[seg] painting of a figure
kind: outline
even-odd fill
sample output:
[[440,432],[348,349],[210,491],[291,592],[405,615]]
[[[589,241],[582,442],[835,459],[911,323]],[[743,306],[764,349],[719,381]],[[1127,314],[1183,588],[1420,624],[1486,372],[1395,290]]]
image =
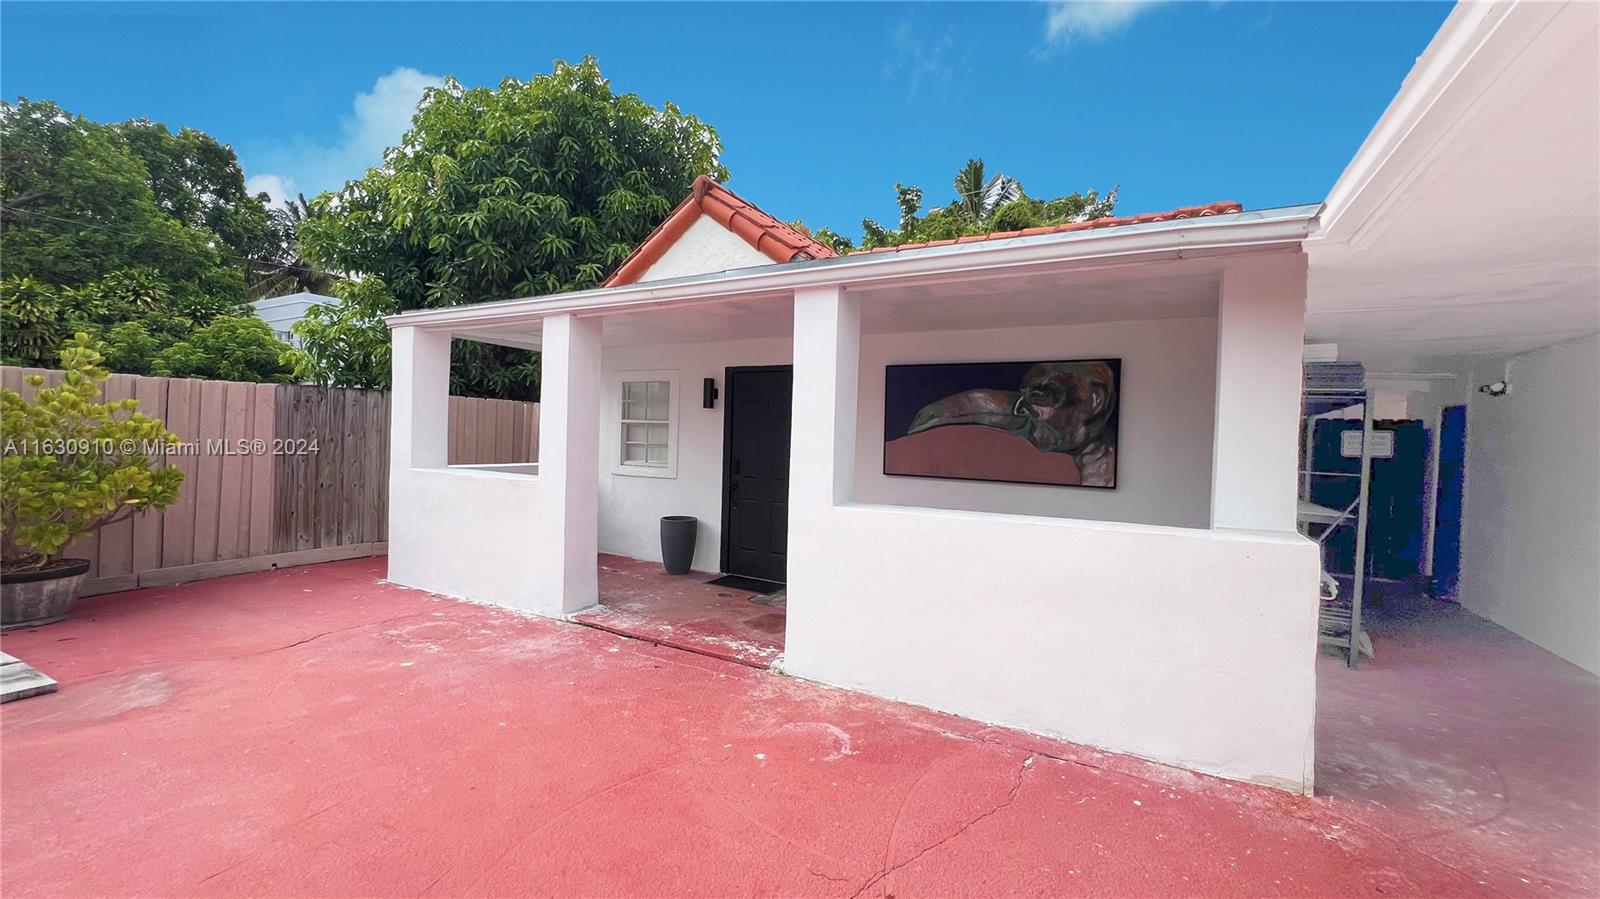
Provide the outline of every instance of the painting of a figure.
[[1107,488],[1116,487],[1121,361],[1117,359],[892,365],[886,368],[884,474],[893,475]]

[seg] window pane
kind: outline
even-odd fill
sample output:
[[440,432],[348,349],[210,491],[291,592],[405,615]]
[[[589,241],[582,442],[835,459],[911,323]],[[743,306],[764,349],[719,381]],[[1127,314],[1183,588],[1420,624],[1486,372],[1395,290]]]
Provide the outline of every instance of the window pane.
[[622,418],[627,419],[636,420],[644,418],[646,413],[646,403],[643,401],[625,401],[623,405],[623,409]]
[[662,445],[651,444],[647,446],[647,461],[651,463],[664,464],[667,462],[667,447]]
[[634,443],[643,443],[648,440],[649,426],[640,424],[629,424],[624,425],[623,436],[624,441]]
[[628,400],[641,400],[645,399],[646,391],[646,386],[645,382],[626,382],[624,385],[624,398]]
[[665,446],[667,442],[667,433],[668,429],[666,425],[648,425],[648,431],[647,442],[660,445]]
[[624,448],[623,458],[624,462],[642,462],[646,461],[647,449],[644,445],[638,444],[626,444]]
[[667,404],[665,400],[650,400],[647,405],[647,412],[643,417],[648,420],[655,421],[666,421],[668,417],[667,412]]
[[652,400],[659,399],[666,399],[669,387],[669,383],[664,381],[647,382],[647,397]]

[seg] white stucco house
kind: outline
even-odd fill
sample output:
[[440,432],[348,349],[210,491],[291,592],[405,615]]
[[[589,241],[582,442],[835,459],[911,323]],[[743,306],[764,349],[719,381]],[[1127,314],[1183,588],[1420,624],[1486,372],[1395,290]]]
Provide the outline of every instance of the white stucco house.
[[[706,179],[601,289],[395,315],[389,578],[399,583],[546,616],[570,616],[603,601],[596,575],[597,552],[659,560],[658,519],[691,514],[701,522],[693,568],[786,581],[785,673],[1297,793],[1312,789],[1319,555],[1295,527],[1303,349],[1308,336],[1336,343],[1360,334],[1359,351],[1390,360],[1413,349],[1382,338],[1394,325],[1367,325],[1356,294],[1427,329],[1435,308],[1472,316],[1434,257],[1385,252],[1379,226],[1482,264],[1482,250],[1412,216],[1450,216],[1460,187],[1436,166],[1437,187],[1391,171],[1425,130],[1396,118],[1441,111],[1477,78],[1529,70],[1527,53],[1594,53],[1594,8],[1502,4],[1456,10],[1414,75],[1368,141],[1390,141],[1354,163],[1327,203],[1255,211],[1223,204],[841,257]],[[1042,483],[1030,476],[954,479],[893,472],[886,445],[899,437],[893,386],[907,366],[1115,359],[1115,480],[1099,487]],[[448,368],[453,339],[541,350],[544,375],[537,465],[447,465]],[[1479,358],[1528,349],[1526,341],[1501,344],[1472,326],[1443,325],[1437,351]],[[1079,371],[1059,406],[1028,398],[992,412],[1031,428],[1090,396]],[[1432,135],[1461,159],[1504,152],[1487,122],[1452,132],[1445,122]],[[1573,297],[1593,283],[1593,237],[1551,287]],[[1598,330],[1593,309],[1568,302],[1560,340]],[[1597,142],[1586,132],[1553,179],[1585,179],[1575,162]],[[1492,46],[1515,28],[1563,46]],[[1562,199],[1590,235],[1595,214]],[[1483,264],[1516,267],[1516,246]],[[1525,110],[1527,92],[1490,101]],[[1562,189],[1593,199],[1593,181]],[[1085,484],[1092,463],[1073,457]],[[1411,192],[1384,205],[1381,191]]]

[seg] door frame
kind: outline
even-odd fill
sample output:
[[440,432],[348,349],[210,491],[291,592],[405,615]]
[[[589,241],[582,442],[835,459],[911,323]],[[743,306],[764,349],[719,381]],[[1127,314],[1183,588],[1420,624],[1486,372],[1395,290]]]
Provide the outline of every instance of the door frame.
[[731,535],[731,487],[732,479],[731,464],[733,409],[735,398],[734,373],[788,372],[792,375],[794,365],[790,364],[727,366],[724,370],[722,398],[723,406],[723,441],[721,491],[721,515],[719,573],[728,575]]

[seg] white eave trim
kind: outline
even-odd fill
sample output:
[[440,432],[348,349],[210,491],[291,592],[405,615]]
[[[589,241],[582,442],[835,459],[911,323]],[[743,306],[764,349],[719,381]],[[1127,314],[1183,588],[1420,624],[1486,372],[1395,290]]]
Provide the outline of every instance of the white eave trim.
[[771,265],[647,283],[437,309],[408,311],[385,319],[389,327],[454,327],[537,319],[551,314],[594,312],[636,306],[710,300],[788,291],[809,286],[858,286],[943,275],[969,275],[986,271],[1174,252],[1236,249],[1300,243],[1311,232],[1320,204],[1305,205],[1074,232],[949,245],[883,253],[861,253],[839,257]]
[[1462,134],[1486,108],[1512,101],[1505,96],[1509,72],[1526,65],[1524,53],[1570,5],[1562,2],[1462,2],[1455,7],[1408,74],[1399,91],[1330,190],[1312,240],[1361,246],[1374,240],[1387,210],[1405,200],[1408,187],[1423,180],[1442,156],[1457,153],[1470,142]]

